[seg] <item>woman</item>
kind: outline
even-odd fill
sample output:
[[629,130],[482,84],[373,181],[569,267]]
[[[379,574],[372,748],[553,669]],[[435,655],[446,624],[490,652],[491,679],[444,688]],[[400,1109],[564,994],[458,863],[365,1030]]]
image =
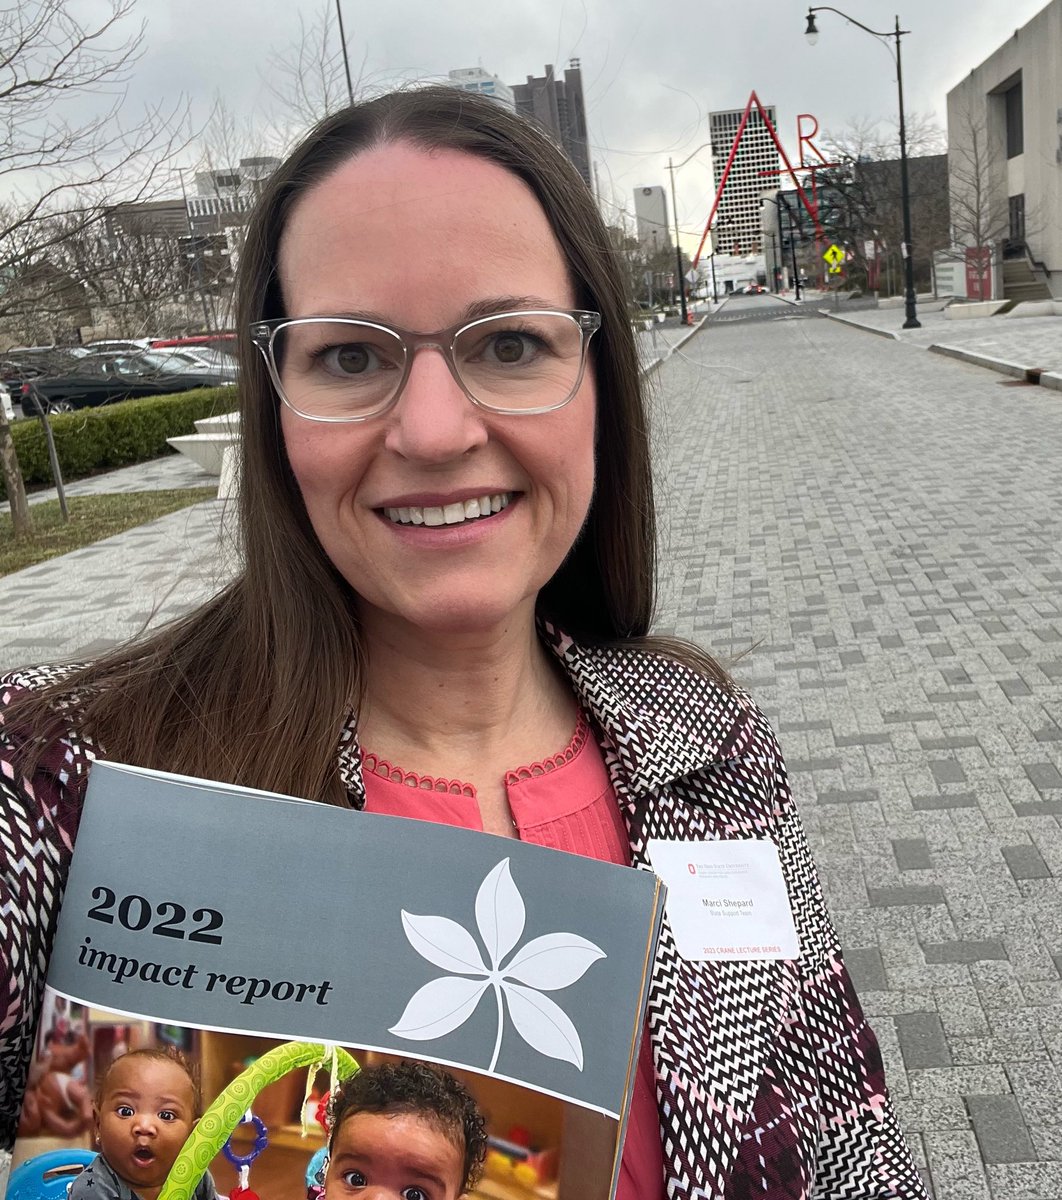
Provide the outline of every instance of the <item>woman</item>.
[[778,846],[802,948],[797,961],[688,962],[666,931],[657,963],[623,1166],[621,1196],[923,1196],[884,1090],[879,1053],[850,988],[772,734],[761,715],[701,650],[648,637],[653,603],[654,525],[645,412],[620,271],[591,198],[572,167],[545,136],[492,102],[433,87],[384,97],[328,118],[273,176],[251,221],[241,262],[244,573],[217,598],[165,631],[73,674],[30,672],[9,679],[5,692],[7,753],[30,778],[6,789],[10,824],[45,822],[49,853],[4,870],[24,910],[46,914],[10,931],[0,1003],[10,994],[4,1063],[19,1081],[47,954],[54,893],[65,872],[87,765],[97,755],[380,811],[462,824],[646,868],[648,839],[772,838]]

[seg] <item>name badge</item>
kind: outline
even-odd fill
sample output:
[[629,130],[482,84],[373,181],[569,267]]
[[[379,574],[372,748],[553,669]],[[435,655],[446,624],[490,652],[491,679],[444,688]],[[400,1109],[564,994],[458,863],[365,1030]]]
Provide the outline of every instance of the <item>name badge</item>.
[[680,955],[690,961],[796,959],[799,955],[799,943],[776,846],[771,840],[678,841],[650,839],[647,850],[654,871],[667,885],[666,913]]

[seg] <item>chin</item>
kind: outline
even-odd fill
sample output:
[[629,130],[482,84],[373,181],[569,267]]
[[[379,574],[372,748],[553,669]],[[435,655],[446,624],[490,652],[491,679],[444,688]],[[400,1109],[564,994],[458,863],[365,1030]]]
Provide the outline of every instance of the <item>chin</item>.
[[[445,593],[418,598],[417,602],[399,606],[390,610],[384,619],[388,623],[396,621],[427,636],[449,636],[456,637],[486,635],[520,626],[525,622],[534,623],[535,597],[484,600],[482,589],[462,589],[459,594]],[[364,612],[370,626],[373,622],[374,606],[366,603]],[[479,599],[469,599],[473,593]]]

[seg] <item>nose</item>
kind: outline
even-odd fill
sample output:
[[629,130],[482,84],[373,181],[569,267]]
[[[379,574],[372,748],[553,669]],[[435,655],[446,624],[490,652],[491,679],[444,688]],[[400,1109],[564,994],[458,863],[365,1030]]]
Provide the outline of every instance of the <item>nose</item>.
[[155,1114],[149,1111],[138,1111],[135,1115],[133,1122],[133,1131],[136,1136],[154,1136],[157,1131],[157,1126]]
[[428,463],[447,463],[486,443],[487,429],[482,412],[471,403],[452,372],[444,354],[436,346],[422,346],[415,351],[406,384],[395,406],[388,415],[389,424],[385,442],[387,448],[402,457]]

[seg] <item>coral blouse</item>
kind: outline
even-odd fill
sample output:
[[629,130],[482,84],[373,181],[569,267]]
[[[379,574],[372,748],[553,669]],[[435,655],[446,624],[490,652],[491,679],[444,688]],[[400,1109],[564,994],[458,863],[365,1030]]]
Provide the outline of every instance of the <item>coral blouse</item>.
[[[601,752],[581,713],[570,745],[552,758],[507,772],[504,780],[518,838],[523,841],[626,866],[631,865],[628,837]],[[436,822],[476,830],[483,830],[475,787],[465,782],[431,778],[404,770],[366,751],[362,759],[367,812]],[[651,1049],[647,1032],[642,1038],[616,1200],[662,1200],[665,1195],[662,1147]]]

